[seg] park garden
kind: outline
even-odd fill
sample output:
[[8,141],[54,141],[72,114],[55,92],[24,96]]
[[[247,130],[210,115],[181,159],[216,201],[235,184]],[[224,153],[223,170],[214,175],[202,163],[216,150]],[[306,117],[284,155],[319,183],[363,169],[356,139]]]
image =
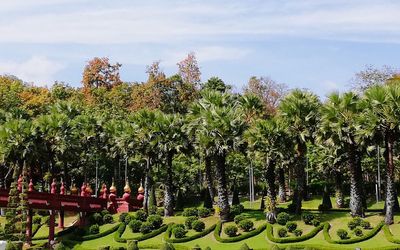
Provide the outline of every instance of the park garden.
[[119,76],[120,64],[111,64],[107,58],[95,58],[87,64],[83,72],[82,87],[75,88],[58,82],[50,88],[32,86],[12,76],[0,76],[0,169],[1,239],[7,241],[7,249],[77,249],[86,250],[109,249],[313,249],[400,249],[400,209],[398,201],[398,167],[400,124],[400,78],[394,73],[372,84],[368,69],[356,75],[360,84],[351,91],[320,97],[305,89],[290,89],[266,77],[251,77],[243,91],[238,92],[215,76],[202,83],[196,59],[192,53],[178,65],[178,73],[167,77],[157,62],[147,67],[148,78],[146,82],[123,82]]

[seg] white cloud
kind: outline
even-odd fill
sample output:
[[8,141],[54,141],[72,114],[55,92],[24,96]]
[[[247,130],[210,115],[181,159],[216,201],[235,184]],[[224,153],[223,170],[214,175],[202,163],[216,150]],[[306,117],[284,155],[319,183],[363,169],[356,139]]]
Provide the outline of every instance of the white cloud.
[[45,57],[34,56],[29,59],[25,61],[20,62],[16,62],[8,61],[0,62],[0,74],[9,74],[14,75],[26,82],[32,82],[36,85],[41,86],[48,86],[52,85],[55,79],[55,75],[65,66],[58,62],[49,59]]

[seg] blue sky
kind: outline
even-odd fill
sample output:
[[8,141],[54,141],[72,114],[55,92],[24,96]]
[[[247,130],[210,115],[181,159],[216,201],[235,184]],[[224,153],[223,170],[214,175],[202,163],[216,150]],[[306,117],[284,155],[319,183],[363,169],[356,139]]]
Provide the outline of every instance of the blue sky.
[[177,72],[176,62],[181,61],[190,50],[196,53],[202,72],[202,81],[216,75],[234,86],[238,92],[251,76],[268,76],[291,87],[307,88],[322,96],[334,90],[344,91],[349,88],[349,82],[355,72],[363,69],[365,65],[370,64],[380,67],[385,64],[400,69],[400,20],[398,16],[400,1],[382,0],[321,0],[209,1],[181,1],[171,0],[165,1],[41,0],[0,1],[0,74],[13,74],[28,82],[49,86],[56,80],[65,82],[73,86],[79,86],[83,68],[87,61],[96,56],[107,56],[114,62],[122,63],[121,78],[126,81],[142,81],[146,79],[145,67],[158,59],[167,75]]

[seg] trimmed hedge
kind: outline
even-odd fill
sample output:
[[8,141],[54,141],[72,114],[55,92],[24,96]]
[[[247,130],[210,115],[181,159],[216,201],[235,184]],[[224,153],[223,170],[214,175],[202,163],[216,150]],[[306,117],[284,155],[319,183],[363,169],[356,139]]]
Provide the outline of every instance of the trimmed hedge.
[[118,224],[114,226],[113,227],[108,229],[103,232],[91,235],[81,236],[76,235],[76,238],[82,241],[91,240],[103,237],[110,234],[114,232],[119,228],[120,224]]
[[248,233],[233,237],[229,238],[223,238],[221,237],[222,223],[220,220],[216,225],[214,232],[214,236],[216,240],[222,243],[229,243],[236,242],[255,236],[259,234],[263,231],[264,231],[267,226],[267,224],[264,224],[255,229]]
[[[69,227],[57,233],[55,233],[55,237],[58,237],[63,236],[72,232],[75,230],[76,226],[73,226]],[[43,236],[39,237],[33,237],[32,240],[47,240],[48,238],[48,236]]]
[[313,237],[317,234],[324,228],[324,224],[319,225],[321,226],[316,227],[311,231],[308,233],[301,236],[296,237],[276,238],[273,235],[273,227],[271,224],[267,223],[267,238],[271,241],[275,243],[286,243],[299,242],[307,240]]
[[175,239],[176,238],[172,239],[170,238],[172,233],[173,224],[170,224],[165,234],[164,235],[164,239],[166,242],[173,243],[181,243],[191,241],[205,236],[210,233],[215,229],[216,225],[217,224],[215,224],[201,232],[191,236],[183,237],[185,238]]
[[388,226],[386,225],[383,226],[383,231],[386,238],[389,242],[396,244],[400,244],[400,239],[395,239],[394,236],[391,232]]
[[125,243],[129,240],[133,240],[142,241],[156,236],[160,234],[168,229],[169,224],[161,226],[159,229],[154,230],[151,232],[150,233],[135,237],[131,238],[121,238],[121,237],[124,232],[126,228],[126,226],[123,222],[122,224],[120,224],[117,230],[114,234],[114,240],[117,242],[121,243]]
[[378,225],[363,236],[361,237],[353,238],[342,240],[332,240],[332,239],[329,234],[330,225],[329,223],[325,223],[323,227],[323,234],[326,241],[330,243],[339,244],[351,244],[356,243],[367,240],[375,236],[385,224],[383,223],[385,222],[380,222]]

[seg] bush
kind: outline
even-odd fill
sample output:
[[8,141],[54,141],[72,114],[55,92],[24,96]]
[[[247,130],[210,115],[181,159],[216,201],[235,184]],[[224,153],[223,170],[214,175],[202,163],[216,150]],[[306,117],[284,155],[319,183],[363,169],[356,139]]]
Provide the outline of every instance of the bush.
[[230,225],[226,227],[225,226],[224,233],[230,237],[233,237],[237,235],[238,229],[235,225]]
[[144,221],[148,220],[147,219],[147,215],[146,212],[142,210],[138,210],[137,212],[136,210],[135,217],[134,215],[135,219],[145,222]]
[[249,248],[249,247],[245,242],[240,248],[239,250],[251,250],[251,248]]
[[244,206],[241,204],[237,204],[239,205],[233,205],[230,210],[231,215],[234,216],[241,214],[244,210]]
[[132,216],[128,214],[129,215],[125,216],[124,224],[125,223],[127,226],[131,220],[134,219],[133,216]]
[[163,223],[163,220],[161,216],[156,214],[152,214],[154,215],[150,215],[147,219],[147,223],[148,222],[152,224],[153,229],[157,229],[160,228]]
[[295,222],[287,222],[286,225],[287,230],[290,232],[292,232],[297,229],[297,223]]
[[97,224],[93,224],[95,225],[91,225],[89,229],[89,233],[92,234],[98,234],[100,230],[99,227],[99,225]]
[[276,220],[278,224],[282,225],[286,225],[286,224],[290,217],[288,216],[290,215],[285,212],[282,212],[277,215],[277,219]]
[[193,221],[191,225],[193,229],[197,232],[202,232],[205,228],[205,224],[204,222],[199,220],[194,220],[196,221]]
[[101,215],[104,217],[106,214],[110,214],[110,212],[106,209],[105,209],[101,211]]
[[239,226],[242,230],[246,232],[250,231],[253,227],[254,225],[253,221],[252,221],[248,219],[245,219],[239,222]]
[[6,246],[5,250],[19,250],[19,249],[18,245],[10,241],[8,241],[6,245]]
[[125,222],[125,218],[130,215],[127,213],[121,213],[119,216],[119,222]]
[[186,228],[188,229],[192,229],[192,222],[197,220],[198,219],[197,216],[191,216],[187,218],[186,217],[185,224]]
[[295,229],[293,232],[294,235],[298,237],[302,235],[303,231],[300,229]]
[[278,231],[278,236],[281,238],[287,237],[287,230],[284,228],[280,228]]
[[296,209],[296,204],[290,203],[287,207],[287,211],[291,213],[294,213]]
[[146,234],[151,232],[153,228],[152,224],[149,222],[143,222],[140,228],[140,232],[143,234]]
[[235,224],[239,224],[240,222],[241,221],[247,218],[245,217],[247,216],[245,216],[241,214],[237,215],[234,217],[234,220]]
[[318,219],[314,219],[311,221],[312,225],[316,227],[320,225],[320,220]]
[[354,231],[354,236],[355,234],[358,238],[359,237],[363,236],[363,232],[361,228],[355,228]]
[[371,227],[370,222],[366,221],[363,220],[360,224],[361,227],[365,229],[370,229]]
[[343,240],[343,239],[347,239],[348,237],[348,233],[347,231],[343,229],[339,229],[338,231],[337,229],[337,234],[339,238]]
[[352,221],[349,221],[347,225],[350,230],[354,230],[357,226],[356,222],[354,220],[350,220]]
[[54,246],[54,250],[65,250],[70,249],[68,247],[61,242],[59,243],[58,243]]
[[83,228],[77,227],[76,229],[75,227],[74,233],[75,235],[80,236],[84,235],[85,234],[85,230]]
[[182,214],[182,215],[186,217],[195,216],[197,217],[198,215],[198,209],[196,208],[185,208]]
[[305,224],[310,225],[312,225],[312,221],[316,218],[315,217],[313,214],[309,213],[304,213],[302,217]]
[[177,227],[181,227],[181,228],[185,229],[185,225],[183,224],[173,224],[172,228],[173,226],[173,228]]
[[6,223],[4,226],[4,233],[7,235],[13,234],[16,230],[16,225],[13,223]]
[[33,224],[41,224],[42,218],[40,215],[36,215],[32,217],[33,221]]
[[184,238],[187,232],[185,229],[179,226],[180,227],[174,227],[172,230],[172,234],[173,232],[174,237],[179,239],[180,238]]
[[129,227],[132,231],[133,232],[135,233],[140,232],[141,226],[142,226],[142,222],[139,220],[134,219],[129,222]]
[[139,250],[138,243],[138,241],[136,240],[130,240],[128,241],[127,242],[127,250]]
[[103,217],[103,222],[106,224],[110,224],[114,222],[113,220],[114,220],[112,215],[110,214],[105,214]]
[[211,211],[209,208],[202,207],[198,209],[198,216],[202,218],[208,217],[210,215]]
[[157,214],[161,216],[164,216],[165,215],[165,211],[164,208],[158,208],[157,210]]
[[101,214],[99,213],[94,213],[90,218],[90,219],[91,224],[102,224],[103,222],[103,218]]
[[164,243],[161,247],[160,250],[174,250],[175,249],[172,244],[168,243]]
[[354,217],[353,220],[356,225],[356,226],[360,226],[363,220],[359,217]]

